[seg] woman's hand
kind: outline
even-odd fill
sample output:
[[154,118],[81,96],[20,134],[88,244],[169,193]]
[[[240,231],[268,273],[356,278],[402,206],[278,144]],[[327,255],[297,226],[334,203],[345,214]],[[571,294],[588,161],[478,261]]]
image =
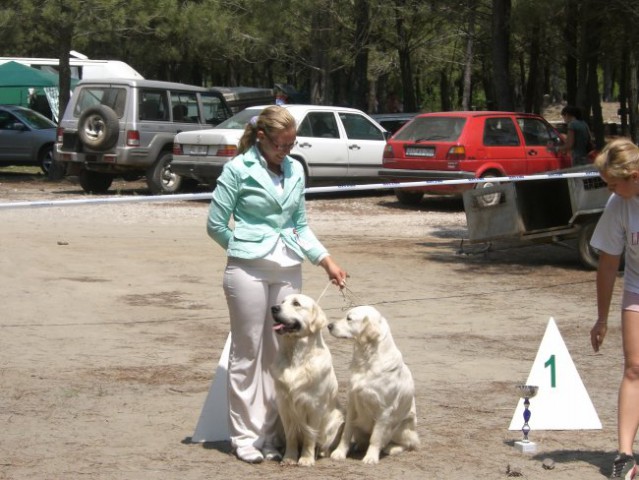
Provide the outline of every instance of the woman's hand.
[[607,322],[600,319],[598,319],[595,324],[592,328],[590,333],[591,337],[591,343],[594,351],[598,352],[600,347],[602,344],[604,339],[607,332]]
[[330,280],[341,289],[345,287],[346,285],[347,272],[340,267],[336,262],[334,262],[330,255],[328,255],[320,261],[320,265],[324,268]]

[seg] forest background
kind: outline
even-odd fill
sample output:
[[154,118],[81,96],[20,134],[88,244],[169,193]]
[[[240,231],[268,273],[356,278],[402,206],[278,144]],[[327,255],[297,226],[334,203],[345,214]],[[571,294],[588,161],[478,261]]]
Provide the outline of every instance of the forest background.
[[146,78],[209,86],[248,86],[272,88],[276,82],[292,85],[312,104],[347,105],[370,112],[386,112],[389,97],[399,95],[405,112],[460,110],[513,110],[540,113],[548,103],[564,102],[582,107],[600,146],[605,142],[601,101],[618,101],[622,134],[638,140],[638,106],[639,0],[399,0],[100,0],[4,0],[0,5],[0,33],[3,38],[0,55],[60,58],[61,108],[67,104],[70,87],[69,51],[76,50],[96,59],[117,59],[127,62]]

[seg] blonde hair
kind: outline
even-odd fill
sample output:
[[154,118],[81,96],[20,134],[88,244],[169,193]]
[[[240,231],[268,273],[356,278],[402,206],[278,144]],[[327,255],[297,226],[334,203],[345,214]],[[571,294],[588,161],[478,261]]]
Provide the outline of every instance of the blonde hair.
[[639,149],[631,140],[624,138],[619,138],[608,143],[597,157],[594,162],[595,167],[601,172],[611,177],[623,179],[630,177],[633,172],[639,171]]
[[239,142],[238,149],[238,154],[242,154],[251,148],[257,141],[257,132],[260,130],[267,134],[272,133],[276,133],[296,127],[295,119],[286,108],[279,106],[270,106],[263,109],[258,116],[254,117],[249,121]]

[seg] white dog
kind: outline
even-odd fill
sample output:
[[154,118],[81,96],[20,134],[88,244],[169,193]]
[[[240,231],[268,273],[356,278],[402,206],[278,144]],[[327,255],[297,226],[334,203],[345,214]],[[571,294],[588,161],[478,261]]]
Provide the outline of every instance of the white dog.
[[275,324],[274,328],[279,337],[280,346],[277,357],[271,371],[274,377],[278,409],[285,433],[286,447],[283,463],[310,466],[315,464],[316,448],[321,456],[327,456],[337,443],[344,424],[344,416],[337,399],[338,387],[337,379],[333,368],[331,354],[323,339],[321,331],[327,322],[324,312],[314,300],[302,294],[287,295],[281,304],[271,308]]
[[342,460],[346,458],[352,441],[359,447],[369,444],[362,462],[375,465],[379,460],[380,451],[390,455],[418,448],[420,443],[416,429],[416,410],[414,394],[414,382],[410,371],[403,361],[402,354],[395,345],[387,320],[372,306],[359,306],[350,310],[345,318],[327,325],[331,334],[339,338],[354,339],[354,344],[345,428],[339,445],[331,454],[331,459]]

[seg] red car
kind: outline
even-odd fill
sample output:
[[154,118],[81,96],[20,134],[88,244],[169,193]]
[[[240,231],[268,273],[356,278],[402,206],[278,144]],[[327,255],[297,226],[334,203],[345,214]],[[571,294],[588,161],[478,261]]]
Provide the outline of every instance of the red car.
[[[557,152],[557,147],[562,141],[558,131],[539,115],[513,112],[469,111],[465,112],[444,112],[420,114],[406,124],[388,140],[383,157],[383,169],[379,171],[380,176],[392,181],[402,182],[478,178],[533,174],[570,167],[570,157]],[[475,185],[470,183],[457,185],[438,185],[395,189],[396,196],[402,204],[418,204],[425,193],[438,194],[459,194]],[[479,187],[493,186],[490,182],[475,184]]]

